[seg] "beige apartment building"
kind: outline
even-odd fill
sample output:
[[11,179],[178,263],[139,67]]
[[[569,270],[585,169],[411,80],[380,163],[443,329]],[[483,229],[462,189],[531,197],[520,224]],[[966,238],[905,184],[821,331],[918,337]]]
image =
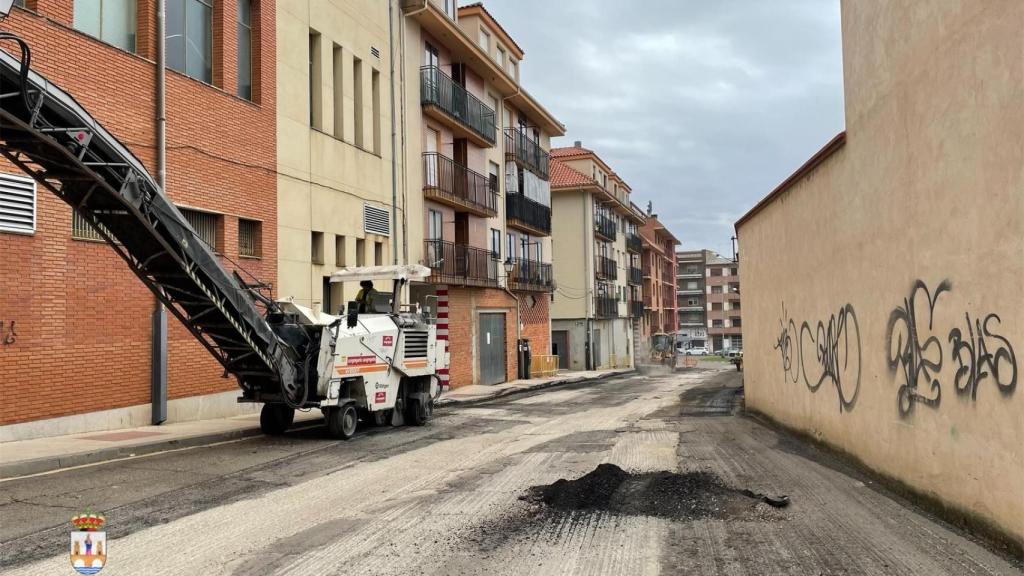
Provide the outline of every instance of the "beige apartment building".
[[839,448],[896,483],[902,491],[926,498],[933,509],[1003,540],[1011,553],[1024,553],[1024,395],[1019,378],[1024,365],[1024,131],[1023,1],[1013,0],[974,2],[868,2],[845,0],[841,3],[846,128],[736,223],[742,266],[745,406]]
[[402,177],[403,205],[408,208],[408,261],[422,263],[433,270],[429,281],[411,286],[412,300],[438,307],[439,338],[448,338],[451,357],[449,385],[494,384],[517,378],[517,338],[529,339],[533,355],[550,355],[550,297],[555,285],[551,264],[551,217],[548,150],[551,136],[563,136],[565,128],[518,83],[525,52],[479,2],[456,9],[453,0],[403,0],[400,26],[402,70],[406,85],[399,112],[403,135],[400,146],[408,162]]
[[635,336],[639,331],[639,323],[632,321],[642,315],[642,277],[634,272],[640,269],[642,243],[637,228],[644,223],[644,214],[630,202],[630,188],[597,154],[577,141],[573,147],[552,149],[552,209],[558,223],[552,234],[555,278],[558,287],[552,306],[552,347],[562,369],[577,370],[614,367],[632,367]]
[[[388,264],[405,259],[397,248],[404,239],[401,228],[393,225],[405,215],[393,201],[398,184],[392,174],[401,174],[402,162],[392,163],[388,3],[371,0],[353,0],[341,3],[324,0],[301,2],[278,0],[276,17],[277,47],[278,285],[276,295],[335,314],[354,296],[358,286],[330,285],[329,274],[343,266]],[[402,94],[404,84],[396,74],[395,93]]]

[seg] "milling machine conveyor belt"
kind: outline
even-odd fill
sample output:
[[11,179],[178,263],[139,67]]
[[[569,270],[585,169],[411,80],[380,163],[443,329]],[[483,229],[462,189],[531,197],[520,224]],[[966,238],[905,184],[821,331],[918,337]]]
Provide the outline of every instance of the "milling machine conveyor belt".
[[0,49],[0,153],[77,211],[119,255],[143,282],[240,383],[245,389],[258,388],[268,392],[284,388],[290,395],[297,394],[297,352],[279,338],[255,304],[253,297],[221,266],[211,249],[202,241],[179,210],[168,199],[138,159],[69,95],[37,73],[28,71],[27,85],[22,87],[20,62]]

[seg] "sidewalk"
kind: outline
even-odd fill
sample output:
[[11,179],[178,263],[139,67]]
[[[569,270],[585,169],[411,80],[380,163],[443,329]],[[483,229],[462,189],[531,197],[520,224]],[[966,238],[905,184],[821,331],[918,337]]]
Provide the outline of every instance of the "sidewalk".
[[[185,422],[101,432],[85,433],[0,443],[0,480],[117,459],[164,451],[205,445],[259,435],[259,414],[251,414],[228,418]],[[554,377],[529,380],[519,380],[492,386],[471,385],[446,392],[438,402],[438,406],[455,406],[522,392],[589,380],[598,380],[632,371],[626,369],[566,373]],[[296,413],[295,426],[311,425],[323,419],[318,411]]]

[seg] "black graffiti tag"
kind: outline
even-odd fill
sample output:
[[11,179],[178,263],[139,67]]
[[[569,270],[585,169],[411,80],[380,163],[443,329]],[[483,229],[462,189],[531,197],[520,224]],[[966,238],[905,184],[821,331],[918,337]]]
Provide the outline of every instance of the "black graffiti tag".
[[784,319],[788,318],[784,303],[782,309],[782,317],[779,321],[781,331],[776,343],[773,348],[780,351],[783,370],[787,380],[791,377],[794,383],[798,382],[799,373],[798,364],[794,364],[793,358],[794,350],[794,344],[798,336],[795,323],[792,319],[788,319],[788,326]]
[[[975,319],[973,326],[969,313],[965,313],[968,335],[965,341],[960,328],[954,328],[949,335],[949,341],[952,346],[952,359],[959,364],[954,380],[955,388],[959,396],[970,395],[971,400],[976,400],[978,387],[984,379],[991,377],[1002,395],[1009,396],[1014,392],[1018,377],[1015,353],[1009,341],[1000,335],[993,333],[990,323],[1001,324],[1001,318],[993,313],[986,316],[983,320]],[[999,344],[994,353],[989,353],[989,338]]]
[[[935,306],[940,295],[951,290],[951,283],[947,280],[940,283],[933,295],[923,281],[917,280],[902,307],[898,307],[891,313],[887,328],[888,352],[888,367],[894,373],[901,369],[903,380],[897,395],[898,408],[901,416],[908,416],[918,402],[934,408],[941,403],[941,388],[937,375],[941,372],[943,360],[941,344],[937,336],[931,335],[922,341],[918,316],[917,299],[923,292],[926,301],[927,331],[932,332]],[[929,387],[931,396],[922,395],[917,388],[922,381]]]
[[[800,349],[801,369],[806,386],[814,393],[825,381],[830,381],[838,393],[840,412],[852,410],[859,393],[861,370],[861,348],[859,326],[853,306],[847,303],[835,314],[831,315],[827,323],[819,321],[814,333],[806,321],[802,323],[800,334]],[[807,342],[814,346],[817,380],[813,383],[808,378],[805,349]]]
[[819,321],[814,328],[806,320],[797,331],[795,320],[788,318],[783,304],[783,317],[780,321],[780,333],[773,347],[780,351],[785,378],[795,383],[802,377],[805,385],[813,394],[827,381],[831,383],[837,392],[840,412],[852,410],[859,394],[861,379],[861,343],[859,325],[853,305],[845,304],[836,314],[832,314],[827,322]]

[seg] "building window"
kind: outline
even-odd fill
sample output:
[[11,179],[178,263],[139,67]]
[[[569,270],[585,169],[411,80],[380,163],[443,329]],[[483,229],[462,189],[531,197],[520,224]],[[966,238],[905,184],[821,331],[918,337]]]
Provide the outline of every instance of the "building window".
[[361,267],[365,265],[365,239],[356,239],[356,265]]
[[514,59],[510,58],[509,60],[508,71],[511,76],[514,80],[518,78],[517,67],[518,69],[518,63]]
[[343,48],[334,43],[332,53],[333,97],[333,136],[339,140],[344,139],[344,89]]
[[317,231],[311,231],[311,261],[313,264],[322,265],[324,262],[324,233]]
[[742,325],[741,318],[739,317],[734,317],[730,319],[730,322],[732,327],[741,327]]
[[456,4],[456,0],[443,0],[444,11],[449,17],[454,18],[456,9],[455,8]]
[[237,0],[237,47],[238,51],[237,62],[237,96],[248,100],[252,100],[252,7],[251,0]]
[[511,233],[507,233],[506,238],[506,259],[516,259],[515,244],[514,235]]
[[372,149],[375,154],[381,154],[381,105],[380,82],[380,72],[374,69],[371,72],[372,136]]
[[722,319],[713,319],[712,322],[712,327],[715,328],[720,328],[724,327],[723,324],[724,324]]
[[189,209],[180,209],[183,215],[195,231],[197,236],[213,250],[218,253],[222,251],[222,247],[220,241],[221,216],[217,214]]
[[440,211],[432,209],[428,209],[428,223],[427,240],[443,240],[443,234],[442,215]]
[[0,173],[0,231],[5,232],[32,234],[36,229],[36,183],[33,179],[19,175]]
[[490,34],[485,30],[482,27],[479,31],[479,36],[478,41],[479,45],[484,52],[490,54]]
[[491,231],[491,255],[493,259],[500,260],[501,258],[500,249],[501,251],[501,234],[500,230],[492,228]]
[[383,242],[374,242],[374,262],[376,266],[382,266],[384,263]]
[[354,115],[354,144],[361,148],[364,146],[364,139],[363,120],[364,112],[363,108],[362,63],[361,59],[357,58],[353,58],[352,76]]
[[335,235],[335,264],[339,267],[346,267],[346,237],[341,235]]
[[711,310],[714,311],[722,311],[723,309],[723,304],[720,302],[714,302],[710,305],[712,306]]
[[212,83],[212,2],[208,0],[166,0],[166,61],[168,67],[207,83]]
[[22,8],[26,8],[26,4],[25,1],[27,0],[14,0],[13,5],[14,6]]
[[80,215],[77,211],[72,210],[72,238],[82,240],[88,240],[103,241],[103,237],[86,218]]
[[[132,52],[136,51],[136,0],[75,0],[73,14],[73,27],[78,30],[124,50]],[[25,8],[24,2],[14,4]]]
[[722,294],[723,292],[723,287],[719,285],[715,286],[711,286],[711,293],[714,294]]
[[321,35],[310,28],[308,39],[308,65],[309,121],[311,127],[315,129],[322,129],[322,101],[321,62],[320,49]]
[[495,60],[500,68],[504,69],[505,65],[505,51],[503,48],[499,47],[496,52]]
[[252,220],[243,219],[239,219],[238,241],[239,245],[239,256],[257,258],[261,256],[261,222]]

